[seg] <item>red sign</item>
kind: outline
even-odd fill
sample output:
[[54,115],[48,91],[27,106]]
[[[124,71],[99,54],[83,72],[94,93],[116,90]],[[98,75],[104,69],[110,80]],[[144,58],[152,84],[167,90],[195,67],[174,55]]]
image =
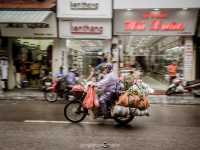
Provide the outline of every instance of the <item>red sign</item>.
[[133,30],[144,31],[146,29],[145,26],[145,22],[143,21],[126,21],[125,24],[125,29],[126,31]]
[[184,31],[185,27],[183,23],[169,22],[171,23],[163,23],[159,20],[154,20],[152,23],[150,30],[159,31],[157,30],[168,31]]
[[[175,21],[167,23],[163,21],[168,17],[168,14],[166,12],[162,11],[153,11],[151,12],[145,12],[143,15],[144,19],[148,19],[148,20],[130,20],[125,22],[124,25],[125,31],[142,31],[146,30],[157,31],[183,31],[185,30],[185,26],[184,23],[176,22]],[[149,18],[150,20],[151,18],[150,22],[149,24]]]
[[150,18],[159,19],[163,19],[168,17],[168,13],[164,11],[149,11],[151,12],[146,12],[143,14],[143,18],[147,19]]
[[102,34],[103,32],[103,27],[101,26],[90,26],[86,25],[82,26],[75,25],[77,26],[71,26],[71,33],[76,34]]

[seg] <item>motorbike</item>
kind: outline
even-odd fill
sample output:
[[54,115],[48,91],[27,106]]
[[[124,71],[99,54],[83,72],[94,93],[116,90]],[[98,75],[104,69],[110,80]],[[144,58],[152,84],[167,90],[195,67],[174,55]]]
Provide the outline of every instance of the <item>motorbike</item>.
[[82,94],[84,90],[82,84],[77,84],[73,86],[71,86],[67,85],[67,84],[64,77],[60,77],[62,78],[58,78],[51,83],[51,86],[47,86],[47,87],[44,91],[44,95],[46,100],[50,102],[54,102],[58,100],[58,98],[62,98],[67,101],[71,101],[77,98]]
[[[126,124],[130,123],[135,117],[136,116],[147,116],[150,114],[145,111],[140,111],[139,109],[135,108],[126,107],[120,106],[115,104],[115,100],[117,100],[122,93],[119,94],[115,93],[117,94],[113,95],[111,102],[109,105],[108,109],[108,113],[109,115],[105,118],[103,119],[114,119],[117,123],[125,125]],[[84,118],[88,115],[90,115],[88,109],[84,108],[83,103],[84,99],[87,94],[88,93],[84,91],[81,96],[66,104],[64,108],[64,115],[67,120],[73,123],[78,123],[84,120]],[[102,114],[100,108],[91,109],[94,116],[94,119],[101,118],[103,116],[98,114]]]
[[64,83],[64,78],[57,78],[57,79],[52,81],[51,83],[47,82],[45,86],[44,92],[44,96],[46,100],[50,102],[54,102],[58,100],[58,97],[63,98],[68,94],[65,94],[69,91],[66,89],[65,90]]
[[194,96],[199,97],[200,95],[200,79],[196,80],[186,82],[186,87],[191,89],[193,90],[191,90]]
[[52,85],[52,77],[49,75],[45,76],[40,80],[40,88],[43,92],[44,91]]
[[195,95],[193,96],[197,95],[200,95],[200,80],[186,81],[188,82],[184,81],[184,78],[180,77],[178,77],[174,79],[168,88],[165,93],[167,93],[165,94],[169,96],[172,95],[187,93],[191,93]]

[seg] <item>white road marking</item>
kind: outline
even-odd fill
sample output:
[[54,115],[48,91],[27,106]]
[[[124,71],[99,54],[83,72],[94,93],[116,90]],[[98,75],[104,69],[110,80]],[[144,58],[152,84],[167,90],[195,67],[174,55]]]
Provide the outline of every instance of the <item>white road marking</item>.
[[[72,122],[66,121],[55,121],[41,120],[26,120],[23,122],[28,123],[48,123],[61,124],[69,124]],[[102,122],[88,122],[87,122],[84,121],[79,123],[83,124],[99,124]]]

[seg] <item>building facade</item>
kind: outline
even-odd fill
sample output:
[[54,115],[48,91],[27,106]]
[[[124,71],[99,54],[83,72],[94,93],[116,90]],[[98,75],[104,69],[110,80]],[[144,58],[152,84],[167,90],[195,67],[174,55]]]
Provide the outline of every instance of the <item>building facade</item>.
[[[197,24],[198,24],[198,13],[200,6],[200,0],[142,0],[138,1],[126,0],[49,0],[6,0],[0,0],[0,19],[1,41],[7,41],[7,46],[5,49],[5,43],[1,50],[0,55],[7,55],[9,63],[9,76],[8,74],[9,88],[11,89],[16,86],[15,77],[14,61],[13,56],[18,54],[13,53],[13,41],[19,43],[23,41],[26,46],[26,42],[20,39],[51,40],[46,45],[50,46],[47,51],[53,54],[48,54],[50,59],[48,65],[51,66],[53,75],[58,73],[62,67],[64,73],[67,73],[70,64],[69,60],[70,50],[72,41],[85,41],[90,40],[92,41],[99,40],[104,42],[106,51],[114,56],[117,63],[116,67],[126,68],[135,67],[142,69],[148,76],[156,76],[156,80],[165,80],[166,68],[168,64],[175,60],[179,66],[179,72],[183,75],[186,80],[192,80],[200,77],[199,72],[199,42],[198,38],[199,36]],[[119,51],[111,50],[112,42],[117,45]],[[84,52],[88,47],[84,48],[80,46],[78,47]],[[52,50],[50,45],[53,45]],[[76,58],[76,63],[79,61]]]

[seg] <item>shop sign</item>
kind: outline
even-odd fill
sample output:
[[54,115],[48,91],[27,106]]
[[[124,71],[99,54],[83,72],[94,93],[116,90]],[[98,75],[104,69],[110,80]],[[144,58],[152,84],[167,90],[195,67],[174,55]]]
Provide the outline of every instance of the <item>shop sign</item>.
[[6,25],[6,28],[30,28],[34,29],[39,28],[49,28],[49,24],[42,23],[28,24],[23,24],[19,23],[21,24],[17,23],[10,23]]
[[200,5],[200,1],[198,0],[114,0],[113,7],[115,9],[147,9],[164,8],[174,8],[172,9],[178,8],[182,9],[183,8],[190,8],[194,9],[195,8],[199,9]]
[[72,24],[71,29],[71,33],[74,34],[102,34],[103,32],[103,27],[101,26],[90,26],[92,25],[77,26],[78,25],[74,26]]
[[97,0],[99,1],[91,0],[57,0],[57,17],[60,18],[103,18],[112,18],[112,0]]
[[75,20],[71,21],[59,20],[59,37],[62,38],[68,38],[89,39],[111,39],[112,34],[111,31],[112,31],[111,26],[111,20],[104,19],[102,20],[93,19],[91,20],[86,20],[88,21],[82,20]]
[[126,31],[135,30],[143,31],[145,30],[160,31],[158,30],[163,31],[184,31],[185,27],[184,23],[171,22],[169,23],[163,23],[163,22],[159,20],[156,20],[152,21],[152,22],[148,30],[146,27],[146,25],[144,21],[126,21],[125,24],[125,29]]
[[75,2],[71,1],[70,4],[71,11],[72,10],[97,10],[99,5],[98,3],[94,3],[80,2]]
[[197,10],[188,11],[170,10],[154,11],[148,10],[128,11],[116,10],[114,20],[114,33],[117,35],[148,35],[193,35],[195,30],[197,14]]
[[40,23],[14,23],[2,24],[0,25],[2,36],[11,37],[28,37],[26,38],[32,37],[30,38],[37,37],[57,37],[57,31],[56,16],[57,15],[53,14],[49,16],[44,22]]

